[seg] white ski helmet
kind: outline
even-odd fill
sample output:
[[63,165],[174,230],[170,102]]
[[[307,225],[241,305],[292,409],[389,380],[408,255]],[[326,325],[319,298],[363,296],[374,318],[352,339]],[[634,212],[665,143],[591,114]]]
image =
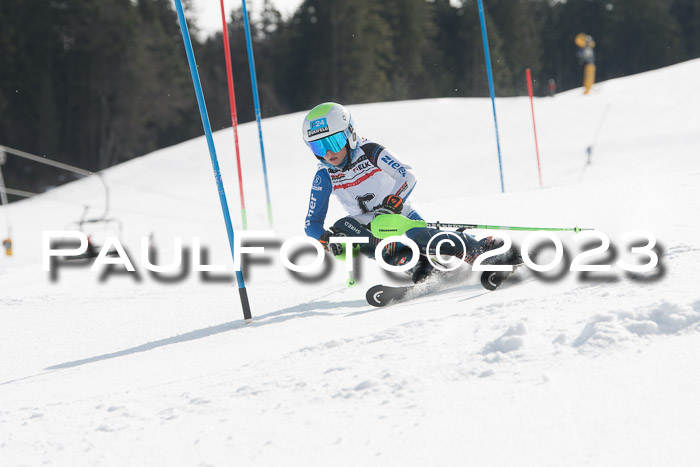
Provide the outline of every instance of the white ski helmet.
[[316,157],[323,158],[328,150],[338,152],[347,144],[351,150],[356,148],[358,140],[354,127],[354,121],[349,111],[342,105],[332,102],[328,102],[316,106],[308,113],[304,120],[302,130],[304,140]]

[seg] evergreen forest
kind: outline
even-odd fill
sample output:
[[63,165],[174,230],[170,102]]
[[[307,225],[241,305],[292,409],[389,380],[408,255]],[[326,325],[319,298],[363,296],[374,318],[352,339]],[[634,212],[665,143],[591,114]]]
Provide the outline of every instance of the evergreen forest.
[[[0,144],[92,171],[96,171],[203,134],[173,0],[1,0],[0,5]],[[268,0],[250,16],[262,117],[306,110],[323,101],[336,101],[345,104],[442,97],[489,96],[477,0],[305,0],[291,17],[285,19]],[[547,95],[547,81],[554,79],[559,92],[581,86],[582,67],[573,38],[581,31],[594,37],[598,81],[629,75],[700,57],[700,0],[483,0],[497,97],[526,95],[525,68],[531,68],[536,95]],[[205,38],[199,33],[190,0],[184,2],[213,130],[231,126],[222,32]],[[240,7],[229,14],[228,25],[239,124],[255,119],[242,12]],[[10,156],[2,169],[7,186],[37,193],[72,179],[71,174]]]

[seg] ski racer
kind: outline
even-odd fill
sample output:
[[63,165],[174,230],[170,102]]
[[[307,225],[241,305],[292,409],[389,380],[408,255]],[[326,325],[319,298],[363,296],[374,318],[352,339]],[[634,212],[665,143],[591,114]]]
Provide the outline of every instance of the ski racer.
[[[318,167],[313,180],[305,225],[305,233],[320,242],[325,250],[337,255],[343,253],[343,245],[329,243],[330,236],[369,237],[370,242],[360,245],[360,253],[374,259],[375,249],[381,240],[373,236],[369,227],[374,217],[380,214],[400,214],[414,220],[422,220],[421,216],[408,199],[416,184],[416,178],[410,166],[404,163],[392,152],[380,144],[358,136],[352,115],[343,105],[329,102],[315,106],[305,117],[302,128],[303,139],[318,161]],[[427,256],[435,254],[434,247],[442,238],[449,239],[448,235],[437,229],[420,227],[408,230],[405,234],[418,245],[421,255],[417,265],[409,271],[415,284],[422,282],[435,270]],[[503,244],[501,240],[490,237],[478,240],[473,236],[459,232],[467,251],[452,237],[451,244],[444,242],[439,253],[460,258],[471,265],[482,252],[497,248]],[[410,248],[400,243],[392,243],[382,251],[382,257],[387,264],[401,266],[411,261],[413,253]],[[340,219],[327,229],[324,225],[331,193],[335,195],[349,215]],[[506,262],[504,255],[499,255],[484,262]],[[434,235],[440,235],[432,241],[430,253],[426,251],[429,242]]]

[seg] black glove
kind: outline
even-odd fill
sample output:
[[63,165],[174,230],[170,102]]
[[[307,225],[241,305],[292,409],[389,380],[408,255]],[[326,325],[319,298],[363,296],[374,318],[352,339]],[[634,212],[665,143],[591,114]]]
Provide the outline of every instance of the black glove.
[[319,241],[325,250],[331,253],[335,256],[342,254],[344,250],[343,245],[338,243],[330,243],[329,241],[330,237],[339,236],[344,236],[344,234],[336,232],[333,228],[324,232],[319,239]]
[[400,196],[396,195],[389,195],[382,200],[382,204],[374,209],[375,215],[386,214],[400,214],[403,208],[403,200]]

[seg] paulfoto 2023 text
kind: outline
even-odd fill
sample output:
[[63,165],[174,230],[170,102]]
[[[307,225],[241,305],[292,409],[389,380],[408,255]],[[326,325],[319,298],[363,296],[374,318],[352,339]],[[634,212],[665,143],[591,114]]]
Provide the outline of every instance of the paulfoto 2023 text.
[[[583,246],[571,259],[568,270],[572,272],[612,272],[613,268],[632,273],[648,273],[659,267],[659,257],[656,238],[647,231],[632,231],[619,236],[625,255],[613,263],[593,264],[595,259],[615,259],[616,254],[611,255],[611,241],[607,235],[599,231],[583,231],[572,237],[574,243]],[[525,266],[542,274],[559,268],[564,258],[571,258],[558,235],[545,231],[535,231],[526,236],[519,247]],[[327,256],[318,241],[305,236],[296,236],[281,242],[278,255],[282,264],[291,271],[298,273],[313,273],[321,269]],[[81,231],[44,231],[42,248],[43,270],[49,272],[58,265],[57,260],[85,257],[89,244],[87,236]],[[375,259],[381,268],[390,272],[404,272],[416,265],[420,252],[417,244],[405,236],[394,236],[382,240],[375,248]],[[120,266],[130,273],[138,270],[117,237],[107,237],[92,261],[91,271],[98,271],[107,266]],[[173,237],[173,260],[167,265],[153,265],[149,256],[151,249],[149,237],[141,237],[138,265],[155,274],[175,273],[183,269],[183,243],[181,237]],[[233,248],[233,271],[241,271],[241,255],[266,255],[265,246],[243,246],[242,241],[269,240],[276,238],[273,231],[242,231],[235,234]],[[483,264],[489,258],[507,252],[513,245],[511,238],[504,231],[491,234],[504,240],[502,247],[482,253],[471,266],[473,271],[513,271],[513,266],[505,264]],[[389,265],[383,260],[381,252],[388,245],[397,241],[414,251],[412,261],[400,266]],[[464,263],[456,258],[441,255],[441,249],[445,242],[455,245],[451,240],[442,240],[433,246],[432,238],[428,245],[429,256],[433,258],[435,267],[443,271],[455,270]],[[192,260],[188,262],[192,272],[226,272],[227,266],[203,264],[200,237],[193,237],[191,245]],[[369,242],[369,237],[331,237],[330,242],[343,244],[347,253],[344,263],[347,271],[353,271],[353,246]],[[309,263],[301,265],[295,264],[289,257],[296,257],[301,249],[315,249],[315,258]],[[532,256],[544,248],[554,248],[554,255],[544,264],[538,264]],[[454,238],[458,243],[463,241],[455,233]],[[67,242],[75,244],[68,247]]]

